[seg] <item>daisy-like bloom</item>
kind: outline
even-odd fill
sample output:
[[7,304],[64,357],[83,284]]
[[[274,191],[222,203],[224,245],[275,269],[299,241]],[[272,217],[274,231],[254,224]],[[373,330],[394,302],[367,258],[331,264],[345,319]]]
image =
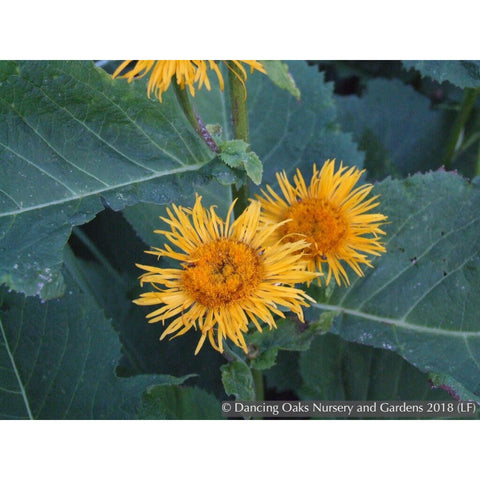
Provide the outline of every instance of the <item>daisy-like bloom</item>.
[[[195,96],[195,83],[200,90],[204,84],[208,91],[211,87],[208,75],[208,69],[214,71],[218,79],[222,92],[224,88],[224,80],[222,74],[216,61],[208,60],[138,60],[132,69],[123,75],[119,75],[133,60],[126,60],[120,64],[114,73],[113,77],[127,78],[129,82],[136,78],[140,78],[151,72],[147,90],[149,99],[152,91],[159,100],[162,101],[162,95],[169,87],[174,76],[178,85],[183,89],[187,86],[191,95]],[[239,73],[235,73],[242,83],[247,79],[247,73],[242,63],[250,66],[251,74],[255,70],[266,73],[263,66],[260,62],[253,60],[234,60],[233,63],[238,67]]]
[[308,187],[299,169],[293,179],[294,185],[290,183],[285,173],[277,173],[277,180],[283,194],[283,198],[267,185],[267,192],[262,190],[263,196],[256,196],[261,201],[263,212],[261,222],[266,224],[283,222],[290,219],[275,231],[276,239],[283,238],[283,242],[295,242],[304,237],[309,245],[305,250],[309,270],[322,272],[324,264],[328,264],[328,272],[325,282],[327,286],[333,275],[338,285],[350,283],[342,261],[349,265],[356,274],[363,276],[361,265],[372,266],[367,254],[378,255],[386,251],[378,236],[386,233],[379,227],[388,219],[385,215],[369,212],[380,204],[375,196],[366,200],[374,185],[366,184],[354,188],[363,172],[354,167],[349,168],[341,165],[335,173],[335,160],[327,160],[320,171],[313,165],[313,175]]
[[171,321],[159,339],[171,334],[182,335],[192,328],[199,329],[201,335],[195,354],[199,351],[207,337],[216,350],[223,352],[223,340],[227,338],[247,353],[247,347],[243,335],[248,329],[250,322],[261,332],[260,320],[271,328],[276,326],[274,315],[285,317],[279,307],[285,307],[293,312],[303,321],[302,306],[309,306],[308,301],[313,301],[302,289],[296,288],[295,284],[310,281],[319,274],[307,271],[301,254],[306,246],[304,240],[287,243],[272,243],[265,248],[268,239],[281,225],[271,224],[259,232],[260,202],[253,201],[236,220],[231,223],[232,204],[225,221],[216,216],[214,206],[208,210],[201,205],[201,197],[197,196],[193,209],[172,206],[173,212],[167,208],[168,218],[161,217],[169,226],[171,230],[154,230],[166,238],[171,243],[147,252],[154,255],[167,257],[180,261],[179,268],[161,268],[154,266],[136,265],[146,271],[140,278],[141,285],[149,283],[155,290],[144,293],[133,302],[139,305],[161,305],[147,316],[149,323]]

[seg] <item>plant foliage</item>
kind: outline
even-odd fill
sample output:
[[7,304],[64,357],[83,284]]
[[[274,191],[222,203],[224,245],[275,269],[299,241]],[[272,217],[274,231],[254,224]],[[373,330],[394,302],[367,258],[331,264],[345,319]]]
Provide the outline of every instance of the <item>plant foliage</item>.
[[[222,399],[255,400],[255,376],[265,376],[265,399],[365,400],[480,399],[480,193],[478,152],[480,136],[477,95],[480,86],[479,61],[366,62],[329,62],[327,70],[320,62],[265,62],[267,76],[256,71],[245,80],[250,142],[233,138],[228,87],[197,90],[191,104],[218,144],[218,151],[211,150],[185,117],[172,88],[164,94],[162,102],[146,97],[146,78],[129,83],[114,78],[90,61],[1,61],[0,74],[0,419],[220,419]],[[152,230],[164,228],[165,209],[172,204],[190,206],[199,193],[205,205],[217,205],[219,214],[225,214],[232,200],[232,189],[249,183],[251,198],[268,184],[276,187],[276,173],[284,170],[290,178],[298,169],[308,178],[315,162],[320,167],[329,157],[365,170],[388,220],[384,228],[387,253],[375,259],[363,276],[351,275],[351,286],[309,287],[315,303],[305,311],[306,324],[292,318],[278,319],[276,330],[251,331],[245,336],[252,350],[246,356],[232,345],[223,356],[209,347],[194,355],[198,331],[160,342],[162,324],[149,325],[145,319],[146,310],[131,303],[140,293],[136,263],[145,263],[149,246],[163,247],[164,238]],[[463,121],[461,98],[467,88],[473,101]],[[454,142],[455,151],[445,167],[445,151]],[[345,87],[352,78],[362,88],[352,91]]]

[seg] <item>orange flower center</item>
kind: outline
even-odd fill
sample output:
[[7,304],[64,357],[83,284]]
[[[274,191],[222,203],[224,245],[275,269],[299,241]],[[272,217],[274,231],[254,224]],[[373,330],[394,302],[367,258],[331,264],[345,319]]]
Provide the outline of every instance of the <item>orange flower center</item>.
[[185,289],[198,303],[209,308],[217,307],[247,298],[257,287],[263,278],[263,265],[259,254],[251,247],[241,242],[230,239],[218,239],[195,249],[192,253],[192,260],[183,265],[182,283]]
[[323,257],[329,253],[335,252],[342,243],[348,234],[348,224],[341,211],[326,200],[315,198],[306,198],[291,205],[286,212],[284,219],[292,219],[280,228],[281,235],[288,235],[285,241],[297,241],[299,233],[310,244],[305,253],[311,257]]

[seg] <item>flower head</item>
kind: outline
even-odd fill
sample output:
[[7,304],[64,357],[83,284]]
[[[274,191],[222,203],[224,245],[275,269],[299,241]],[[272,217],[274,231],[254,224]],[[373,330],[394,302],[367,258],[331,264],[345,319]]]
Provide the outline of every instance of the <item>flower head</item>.
[[[186,85],[193,97],[195,94],[195,83],[200,90],[204,84],[208,91],[211,87],[208,75],[208,69],[214,71],[218,79],[222,92],[224,88],[224,82],[222,74],[216,61],[208,60],[141,60],[137,61],[133,68],[123,75],[119,75],[133,60],[126,60],[120,64],[112,76],[115,77],[127,78],[129,82],[136,78],[140,78],[151,72],[147,90],[148,98],[153,90],[155,95],[162,102],[162,95],[169,87],[173,77],[182,90]],[[246,60],[240,61],[233,61],[240,71],[239,77],[243,84],[247,78],[247,74],[242,64],[250,65],[251,73],[255,70],[266,73],[261,63],[253,60]]]
[[307,300],[312,300],[303,290],[295,288],[294,284],[313,280],[318,274],[306,271],[305,264],[301,259],[305,244],[303,240],[287,243],[272,243],[266,248],[267,239],[281,226],[269,225],[259,233],[260,202],[252,202],[232,224],[229,220],[233,205],[224,221],[217,216],[213,206],[208,210],[201,205],[201,197],[197,197],[193,210],[172,205],[173,212],[167,208],[168,218],[162,218],[170,227],[169,231],[159,230],[154,232],[164,235],[170,243],[146,253],[163,256],[180,261],[180,268],[161,268],[154,266],[136,265],[146,271],[140,278],[141,284],[150,283],[155,290],[144,293],[134,302],[140,305],[162,305],[146,316],[153,322],[171,320],[160,339],[170,334],[181,335],[193,328],[200,330],[201,335],[195,354],[199,351],[207,337],[216,350],[223,352],[223,340],[228,338],[247,353],[247,348],[243,334],[247,332],[250,321],[261,332],[260,322],[264,322],[271,328],[276,326],[274,315],[285,317],[279,307],[286,307],[292,311],[303,321],[302,306],[308,306]]
[[294,177],[294,186],[289,181],[284,171],[276,176],[284,198],[280,196],[268,185],[267,192],[262,191],[264,197],[256,196],[261,202],[263,211],[262,222],[266,224],[284,222],[275,232],[276,237],[284,242],[295,242],[302,238],[310,245],[304,249],[308,259],[308,270],[321,272],[324,264],[328,264],[327,286],[333,275],[339,286],[342,282],[349,284],[348,276],[342,261],[351,267],[359,276],[363,276],[361,265],[372,266],[367,254],[378,255],[386,251],[378,237],[385,234],[380,227],[388,217],[378,213],[369,212],[379,205],[375,197],[365,200],[374,185],[366,184],[354,188],[363,172],[354,167],[349,168],[341,165],[335,173],[335,160],[325,162],[320,172],[314,164],[312,178],[308,187],[299,169]]

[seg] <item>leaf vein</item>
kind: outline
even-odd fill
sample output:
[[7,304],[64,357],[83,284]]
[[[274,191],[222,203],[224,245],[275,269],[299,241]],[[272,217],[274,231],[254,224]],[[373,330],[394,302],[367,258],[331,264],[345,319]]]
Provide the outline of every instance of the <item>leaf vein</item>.
[[51,97],[40,87],[34,84],[30,81],[22,77],[24,81],[31,84],[35,88],[39,90],[44,96],[47,99],[54,105],[58,108],[62,110],[69,115],[72,119],[83,127],[88,131],[102,143],[113,151],[117,153],[131,163],[151,172],[153,172],[152,169],[136,161],[119,150],[102,137],[85,123],[74,115],[68,108],[63,106],[59,104]]
[[21,395],[22,393],[21,391],[11,390],[7,388],[0,386],[0,391],[7,392],[5,393],[16,395]]
[[20,389],[21,394],[24,402],[26,411],[29,419],[33,419],[34,418],[32,414],[27,396],[22,382],[21,377],[11,350],[10,351],[8,340],[4,329],[2,320],[0,318],[0,330],[4,341],[4,345],[10,362]]
[[77,392],[79,386],[85,372],[86,365],[89,355],[91,347],[92,341],[92,336],[89,327],[88,330],[88,346],[85,350],[85,352],[80,373],[78,377],[70,399],[70,401],[65,412],[64,413],[63,418],[66,419],[72,405]]
[[[57,67],[57,70],[61,72],[75,81],[82,84],[90,90],[103,96],[107,101],[121,112],[136,128],[147,139],[161,152],[182,166],[186,165],[178,158],[163,148],[142,128],[136,122],[120,105],[114,103],[111,98],[101,91],[92,87],[91,85],[83,81],[64,70]],[[163,119],[170,125],[183,141],[189,152],[194,156],[190,149],[189,145],[184,141],[183,137],[178,130],[175,125],[163,112],[159,112]],[[148,167],[141,163],[135,163],[138,165],[153,171]]]
[[34,205],[30,207],[25,207],[17,211],[7,211],[0,214],[0,218],[12,215],[16,215],[52,206],[59,205],[73,201],[80,200],[101,194],[135,184],[137,184],[153,180],[166,176],[184,173],[197,170],[204,166],[203,164],[196,164],[187,166],[183,168],[174,169],[167,171],[157,172],[153,175],[147,177],[139,178],[133,181],[128,181],[111,186],[107,188],[99,189],[91,191],[83,195],[76,194],[71,197],[67,197],[57,200],[55,200],[41,204]]
[[76,195],[76,192],[69,187],[47,171],[42,168],[34,162],[25,157],[8,146],[0,142],[0,146],[4,147],[5,149],[9,151],[16,156],[38,170],[58,184],[65,188],[69,193]]
[[345,314],[382,324],[386,324],[396,328],[403,329],[408,331],[429,334],[435,334],[455,337],[468,338],[480,338],[480,331],[469,331],[447,330],[443,330],[433,327],[428,327],[410,323],[403,322],[401,319],[396,319],[368,313],[360,311],[355,309],[345,308],[341,306],[321,303],[316,303],[311,306],[318,309],[336,312],[338,314]]
[[[43,326],[42,334],[37,337],[40,339],[37,344],[37,347],[34,361],[31,365],[30,372],[30,374],[26,380],[25,385],[27,386],[29,385],[32,378],[33,374],[34,371],[39,358],[39,354],[41,349],[42,344],[41,339],[46,338],[44,337],[45,333],[45,328],[46,324],[44,321]],[[23,326],[23,321],[22,324]]]
[[463,225],[457,229],[453,229],[446,233],[431,244],[419,255],[417,257],[415,264],[413,262],[409,262],[407,266],[401,270],[394,276],[390,280],[386,282],[377,290],[363,300],[356,308],[361,308],[369,301],[374,298],[388,286],[396,280],[404,273],[410,269],[423,258],[436,246],[442,241],[445,241],[448,237],[454,233],[457,233],[463,230],[480,219],[480,215],[479,215]]
[[7,197],[19,208],[21,208],[21,206],[12,196],[2,189],[0,187],[0,192],[2,193]]
[[[60,371],[60,367],[66,354],[68,342],[70,335],[70,330],[68,320],[66,326],[65,342],[64,342],[60,357],[56,366],[56,371],[55,371],[44,395],[43,400],[38,409],[38,416],[39,418],[41,413],[55,381]],[[45,309],[44,319],[43,320],[46,326],[48,315],[48,304],[47,302]]]
[[0,240],[3,240],[7,235],[10,230],[14,224],[18,215],[14,214],[11,216],[11,220],[8,226],[3,233],[3,234],[0,238]]
[[[388,252],[388,246],[396,236],[400,233],[403,228],[411,219],[420,214],[429,207],[433,204],[433,200],[422,208],[413,212],[405,218],[405,220],[401,223],[393,234],[389,236],[387,242],[386,241],[385,246]],[[352,283],[350,284],[350,288],[345,289],[345,293],[339,301],[339,303],[343,303],[347,298],[351,292],[353,286],[363,277],[356,276]],[[375,257],[371,262],[373,266],[379,261],[381,257]],[[369,298],[373,298],[377,293],[375,293]]]
[[[72,166],[86,175],[92,178],[105,186],[109,185],[100,179],[91,173],[80,167],[73,162],[69,160],[54,147],[37,129],[33,127],[21,113],[11,106],[10,106],[15,113],[16,113],[26,126],[28,126],[53,152],[61,158],[68,164]],[[65,184],[53,175],[51,177],[57,182],[62,185],[68,188],[73,193],[77,193],[73,190],[72,190]]]

